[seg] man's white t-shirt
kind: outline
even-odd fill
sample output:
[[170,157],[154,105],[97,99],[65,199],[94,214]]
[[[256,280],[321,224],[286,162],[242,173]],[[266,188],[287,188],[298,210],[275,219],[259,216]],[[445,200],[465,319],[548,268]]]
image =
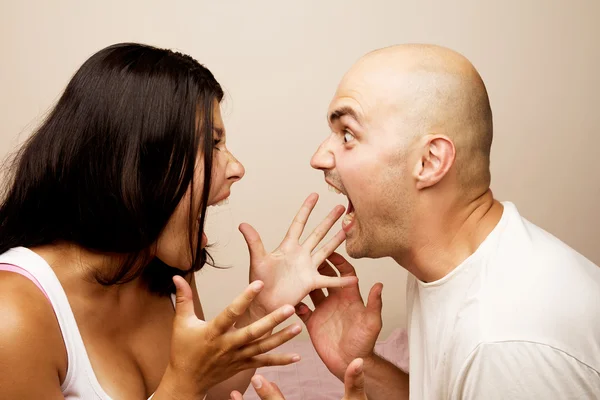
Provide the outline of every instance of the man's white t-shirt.
[[410,398],[415,400],[462,399],[484,400],[505,399],[525,400],[538,399],[600,399],[600,268],[555,237],[521,217],[513,203],[505,202],[503,214],[498,224],[476,251],[448,275],[436,282],[424,283],[409,275],[407,286],[408,323],[410,355]]

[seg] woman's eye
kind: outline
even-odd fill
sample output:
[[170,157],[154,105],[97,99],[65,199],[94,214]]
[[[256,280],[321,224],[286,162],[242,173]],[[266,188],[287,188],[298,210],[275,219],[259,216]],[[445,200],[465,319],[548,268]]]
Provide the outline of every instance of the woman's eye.
[[345,130],[344,137],[344,142],[347,143],[353,140],[354,140],[354,136],[350,133],[346,131]]
[[221,139],[214,139],[213,141],[213,145],[216,150],[219,150],[217,146],[221,143]]

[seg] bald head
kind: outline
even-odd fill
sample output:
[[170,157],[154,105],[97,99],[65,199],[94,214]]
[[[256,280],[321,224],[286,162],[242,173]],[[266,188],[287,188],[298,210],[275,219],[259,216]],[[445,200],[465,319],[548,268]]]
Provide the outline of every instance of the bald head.
[[386,115],[409,140],[423,135],[438,134],[447,136],[454,144],[456,151],[454,167],[458,181],[464,189],[486,190],[490,183],[489,160],[493,132],[491,111],[485,85],[473,65],[462,55],[444,47],[429,45],[410,44],[393,46],[374,51],[362,57],[344,76],[336,93],[336,98],[355,98],[360,106],[377,111],[364,114],[384,120]]

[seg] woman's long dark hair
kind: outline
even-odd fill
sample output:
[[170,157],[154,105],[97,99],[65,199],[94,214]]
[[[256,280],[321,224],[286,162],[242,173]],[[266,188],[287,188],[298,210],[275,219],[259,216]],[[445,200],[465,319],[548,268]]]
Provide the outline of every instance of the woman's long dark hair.
[[[16,246],[30,247],[62,242],[74,243],[92,251],[124,255],[124,263],[110,276],[95,276],[100,283],[110,285],[127,282],[141,276],[146,279],[151,290],[163,294],[173,291],[171,276],[184,273],[152,258],[153,246],[193,180],[197,155],[200,149],[204,157],[204,182],[201,201],[200,231],[197,237],[202,237],[211,178],[213,139],[213,105],[223,99],[223,91],[211,72],[188,55],[140,44],[125,43],[111,46],[96,53],[83,64],[70,81],[58,102],[47,118],[16,155],[5,195],[0,208],[0,254]],[[190,201],[189,241],[193,262],[191,270],[199,270],[210,257],[200,246],[201,240],[193,239],[197,212]]]

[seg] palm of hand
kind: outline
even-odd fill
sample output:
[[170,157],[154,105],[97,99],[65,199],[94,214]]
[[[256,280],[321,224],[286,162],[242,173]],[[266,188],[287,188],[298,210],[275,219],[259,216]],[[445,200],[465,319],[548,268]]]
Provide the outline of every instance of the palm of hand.
[[251,260],[250,275],[250,281],[259,280],[265,282],[265,288],[258,300],[267,311],[273,310],[285,304],[298,304],[307,294],[318,286],[320,276],[310,254],[298,245],[282,249],[278,249],[260,260]]
[[341,230],[319,250],[314,251],[317,246],[342,214],[344,207],[338,205],[315,229],[304,242],[300,244],[300,238],[310,214],[319,196],[311,195],[307,199],[293,221],[284,239],[278,248],[271,253],[267,253],[257,232],[249,224],[241,224],[240,229],[248,245],[250,256],[250,281],[259,280],[264,281],[265,289],[260,293],[255,302],[262,313],[270,312],[284,304],[297,304],[313,290],[328,287],[338,287],[356,283],[356,277],[339,277],[321,275],[318,270],[319,265],[345,240],[345,233]]
[[382,325],[380,312],[371,310],[364,306],[356,284],[351,287],[335,290],[316,307],[306,325],[316,351],[331,372],[341,380],[349,363],[356,358],[368,358],[372,353]]

